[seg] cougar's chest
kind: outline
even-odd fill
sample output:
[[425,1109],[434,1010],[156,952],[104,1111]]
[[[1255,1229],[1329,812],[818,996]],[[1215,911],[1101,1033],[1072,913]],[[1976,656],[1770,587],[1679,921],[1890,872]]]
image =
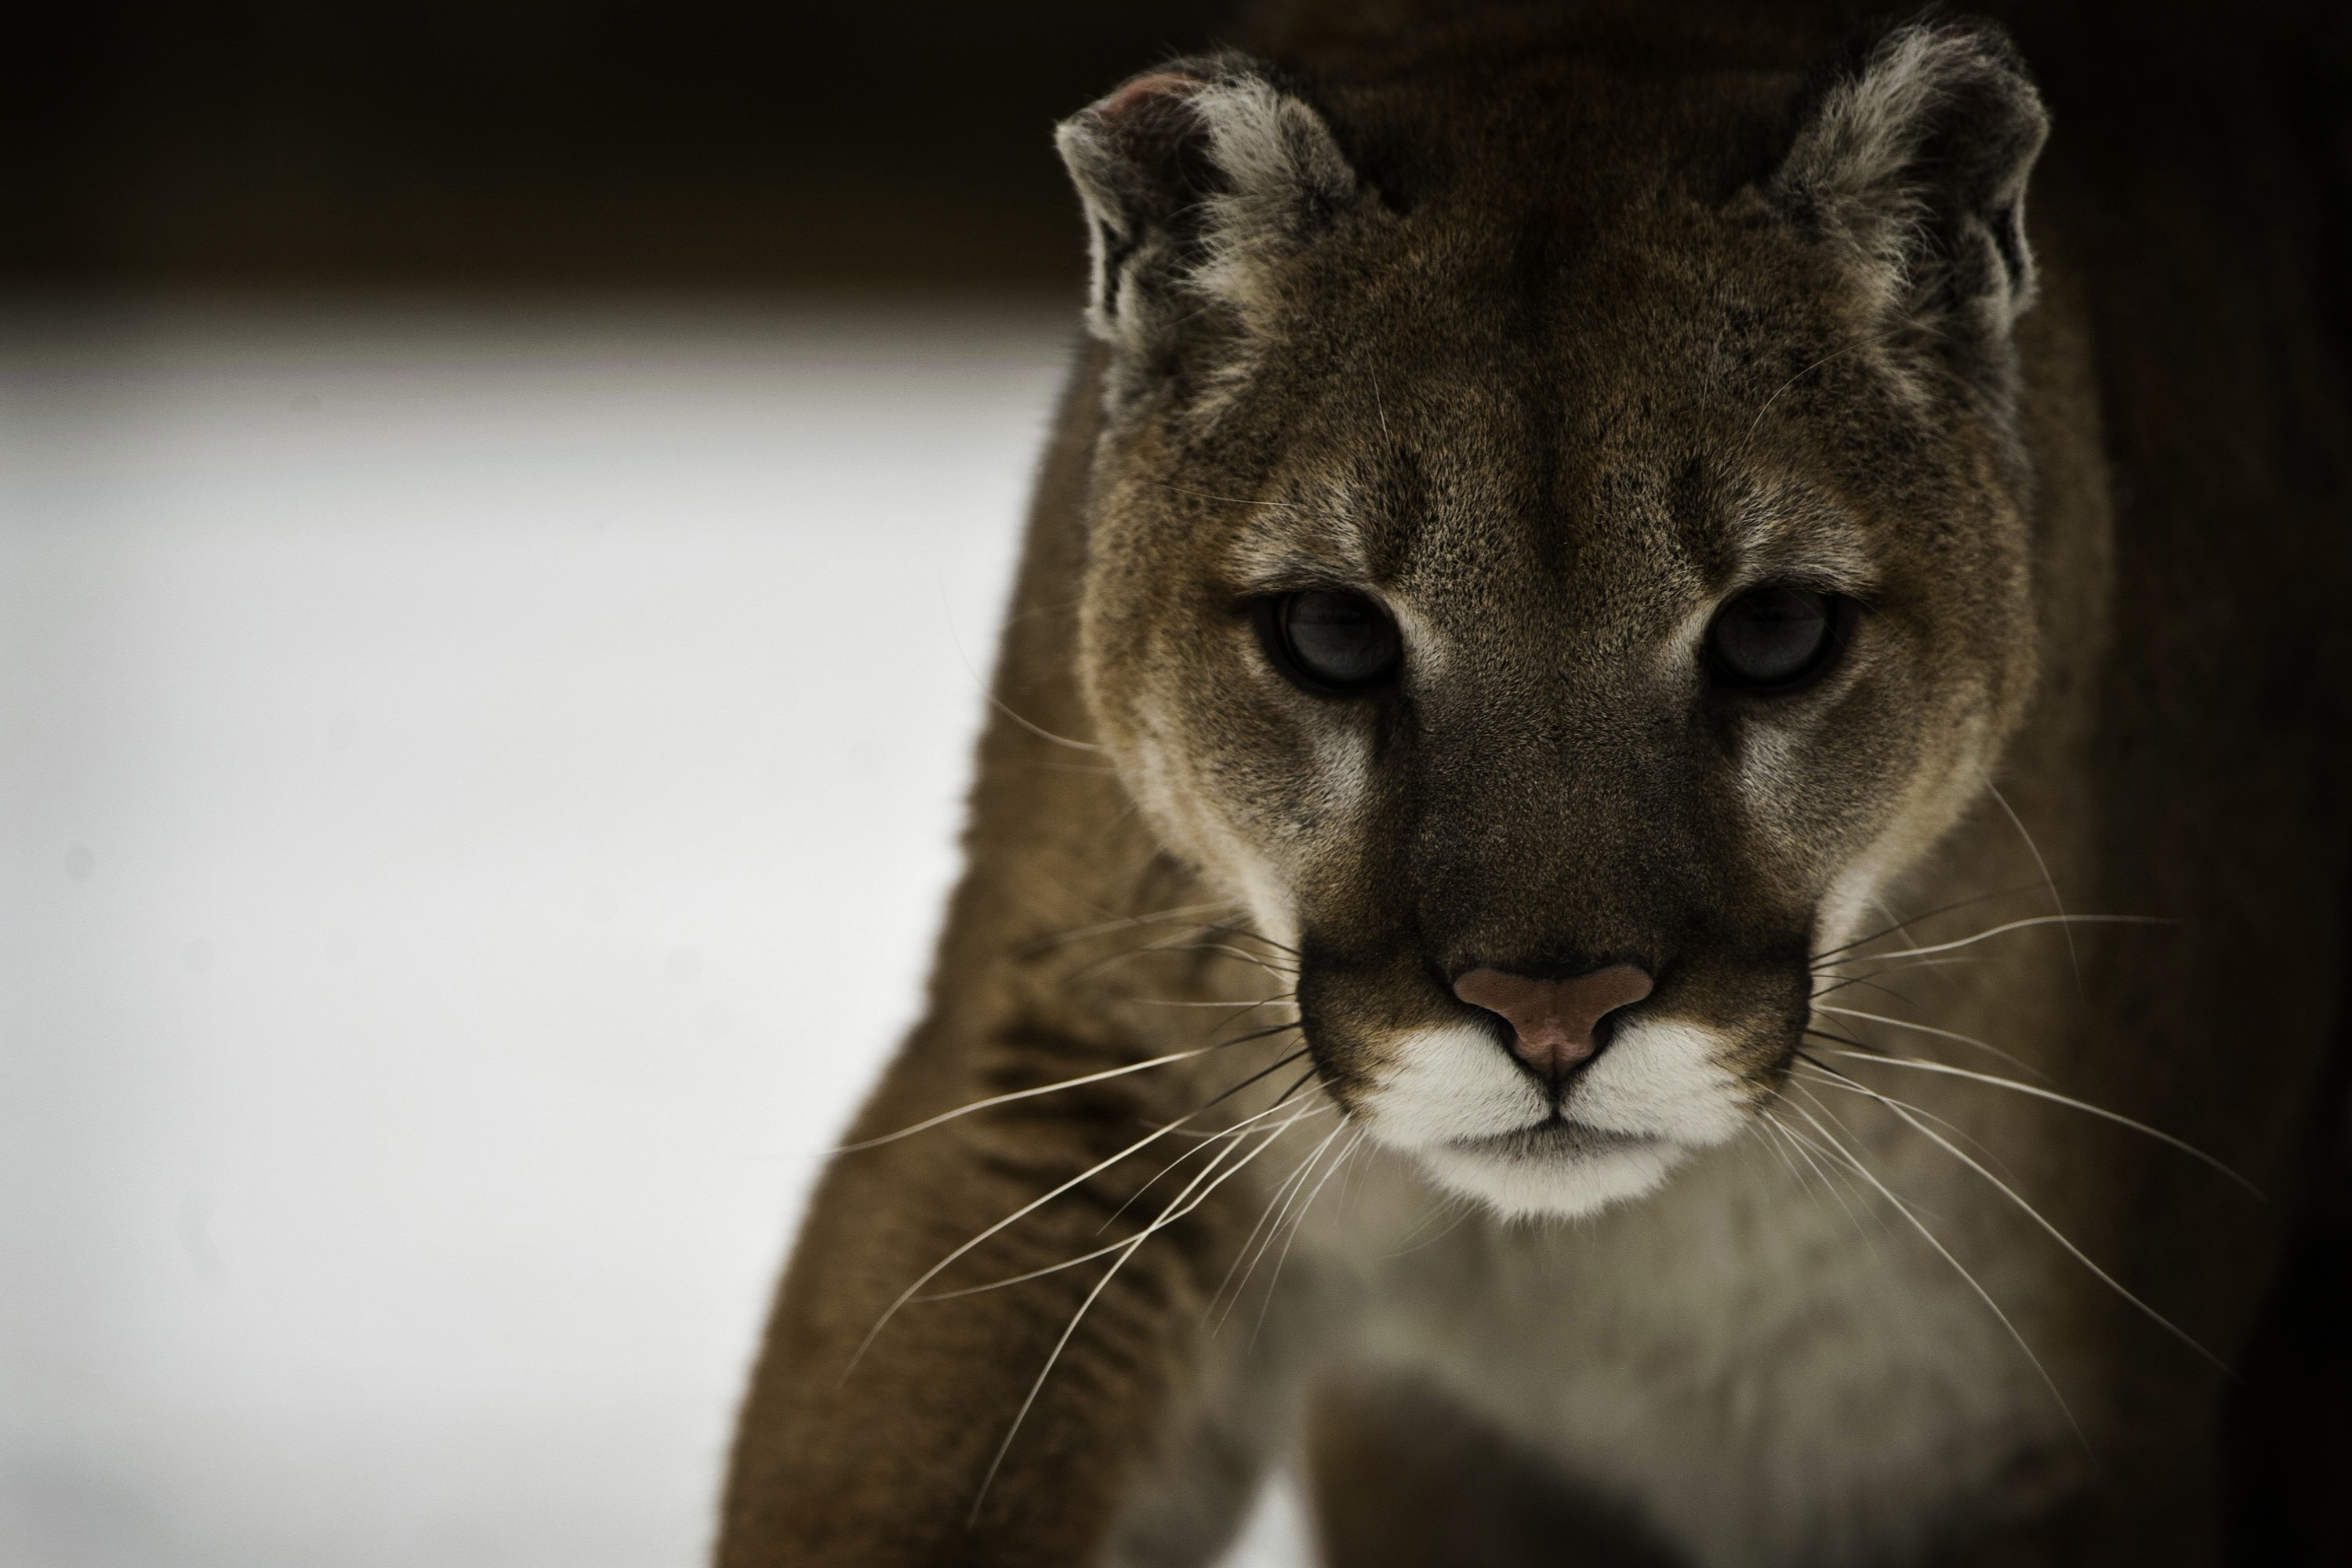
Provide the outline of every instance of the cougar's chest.
[[[1585,1224],[1502,1227],[1477,1217],[1419,1250],[1360,1260],[1366,1305],[1361,1352],[1371,1363],[1435,1384],[1576,1477],[1630,1505],[1697,1564],[1841,1563],[1897,1555],[1953,1512],[1981,1510],[2021,1459],[2065,1442],[2066,1419],[2032,1363],[1974,1286],[1859,1177],[1833,1190],[1827,1173],[1786,1163],[1759,1135],[1692,1167],[1659,1195]],[[1967,1187],[1899,1147],[1864,1151],[2032,1342],[2057,1332],[2030,1270],[2004,1259],[2000,1226]]]

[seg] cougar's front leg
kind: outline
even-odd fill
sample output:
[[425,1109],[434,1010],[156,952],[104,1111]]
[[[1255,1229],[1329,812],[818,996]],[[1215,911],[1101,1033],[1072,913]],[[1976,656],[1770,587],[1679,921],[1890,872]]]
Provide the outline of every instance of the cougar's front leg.
[[[717,1556],[721,1568],[830,1564],[1178,1563],[1213,1553],[1255,1480],[1250,1423],[1224,1420],[1217,1403],[1243,1383],[1208,1363],[1203,1315],[1256,1209],[1241,1201],[1250,1171],[1214,1191],[1194,1186],[1197,1209],[1144,1236],[1218,1150],[1201,1151],[1137,1199],[1147,1180],[1201,1141],[1155,1131],[1190,1110],[1177,1087],[1120,1079],[992,1108],[898,1141],[837,1157],[816,1194],[778,1298],[736,1438]],[[1066,1079],[1118,1063],[1088,1044],[1015,1029],[971,1047],[936,1028],[913,1040],[853,1135],[875,1138],[940,1108],[925,1077],[983,1083],[982,1093]],[[991,1071],[972,1073],[966,1051],[991,1058]],[[1235,1138],[1224,1171],[1251,1147]]]

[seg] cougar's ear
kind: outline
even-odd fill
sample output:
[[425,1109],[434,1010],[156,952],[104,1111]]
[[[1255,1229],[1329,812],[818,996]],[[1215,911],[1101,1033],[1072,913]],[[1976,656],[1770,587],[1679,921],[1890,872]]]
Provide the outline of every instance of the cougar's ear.
[[1772,205],[1799,226],[1846,248],[1864,287],[1885,312],[1915,321],[1945,335],[1947,348],[1988,368],[2008,363],[2010,329],[2033,299],[2036,278],[2024,228],[2025,187],[2050,126],[2047,110],[2020,57],[1997,25],[1932,16],[1883,32],[1853,66],[1831,75],[1803,107],[1792,147],[1763,193]]
[[1134,79],[1060,125],[1056,142],[1083,202],[1091,234],[1093,270],[1088,321],[1095,334],[1132,355],[1155,356],[1168,348],[1177,323],[1200,311],[1204,299],[1231,305],[1246,318],[1265,297],[1269,265],[1309,241],[1359,199],[1359,181],[1318,112],[1276,85],[1265,67],[1242,56],[1183,59]]

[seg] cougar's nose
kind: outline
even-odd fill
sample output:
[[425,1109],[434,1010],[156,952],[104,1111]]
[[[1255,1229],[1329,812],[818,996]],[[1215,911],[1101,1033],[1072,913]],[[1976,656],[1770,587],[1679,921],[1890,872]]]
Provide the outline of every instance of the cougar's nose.
[[1500,1016],[1513,1027],[1513,1050],[1528,1067],[1547,1077],[1558,1076],[1592,1056],[1597,1048],[1593,1033],[1601,1019],[1612,1011],[1643,1000],[1653,989],[1652,977],[1632,963],[1617,963],[1565,980],[1543,980],[1491,968],[1473,970],[1455,980],[1453,990],[1460,1000]]

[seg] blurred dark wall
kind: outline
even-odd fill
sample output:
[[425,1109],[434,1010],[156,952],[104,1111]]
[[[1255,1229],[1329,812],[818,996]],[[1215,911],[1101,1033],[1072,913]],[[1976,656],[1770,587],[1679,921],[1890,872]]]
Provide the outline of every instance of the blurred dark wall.
[[[327,284],[618,285],[727,289],[948,287],[1068,290],[1079,277],[1081,230],[1048,139],[1053,121],[1156,58],[1214,42],[1237,0],[884,0],[847,5],[698,0],[38,0],[0,31],[0,287]],[[2336,262],[2352,259],[2352,0],[2176,0],[2124,7],[2123,34],[2159,30],[2237,43],[2264,33],[2271,87],[2296,103],[2302,141],[2335,195],[2326,217]],[[2063,12],[2085,16],[2113,8],[2080,0]]]
[[101,0],[51,4],[7,24],[7,129],[0,148],[0,281],[21,286],[331,283],[1069,288],[1078,277],[1082,232],[1049,141],[1053,121],[1160,56],[1212,41],[1225,6],[1207,0],[894,0],[825,6],[721,0]]

